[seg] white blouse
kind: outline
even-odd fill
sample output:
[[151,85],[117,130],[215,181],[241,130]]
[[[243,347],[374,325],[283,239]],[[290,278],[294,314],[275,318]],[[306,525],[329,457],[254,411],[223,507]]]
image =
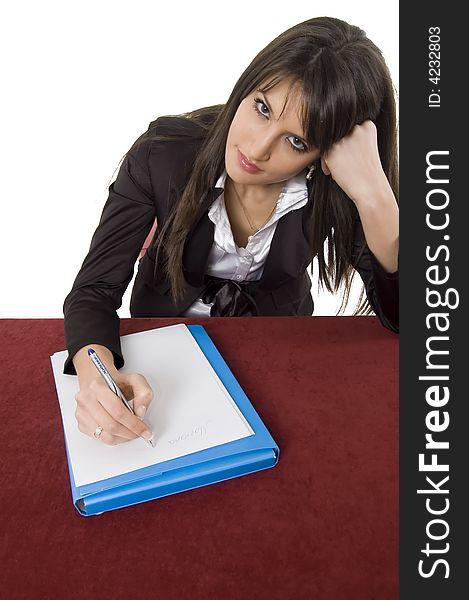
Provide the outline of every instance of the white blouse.
[[[308,202],[308,192],[305,174],[302,172],[286,182],[279,196],[276,208],[269,221],[265,223],[259,231],[248,237],[248,242],[245,248],[237,246],[234,240],[224,201],[224,192],[219,196],[211,206],[208,213],[209,218],[215,224],[214,235],[214,241],[209,255],[206,273],[215,277],[233,280],[237,282],[254,281],[261,278],[265,263],[278,220],[290,211],[302,208]],[[213,304],[204,304],[200,296],[187,310],[182,316],[193,317],[210,316],[210,310]],[[225,169],[214,187],[224,189],[227,174]]]

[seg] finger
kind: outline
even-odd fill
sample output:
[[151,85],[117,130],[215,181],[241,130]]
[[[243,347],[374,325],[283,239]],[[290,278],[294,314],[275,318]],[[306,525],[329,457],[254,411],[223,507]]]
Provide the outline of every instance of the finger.
[[[102,393],[99,399],[103,407],[115,421],[122,425],[136,435],[147,440],[152,438],[152,432],[143,421],[129,411],[122,401],[114,394],[109,390],[104,390],[109,393]],[[126,394],[126,398],[130,400]]]
[[323,173],[327,176],[328,176],[332,173],[331,172],[327,166],[325,159],[322,156],[321,158],[321,166]]
[[133,401],[133,408],[138,418],[143,419],[154,396],[153,390],[144,376],[136,373],[134,374],[127,374],[125,382],[121,383],[121,388],[125,396]]
[[[112,445],[112,446],[128,442],[131,440],[127,438],[114,435],[108,432],[105,425],[101,425],[103,428],[97,439],[94,434],[98,426],[96,424],[95,420],[89,415],[84,415],[79,421],[78,428],[81,432],[90,437],[94,438],[107,445]],[[138,439],[136,435],[134,439]]]
[[362,124],[365,128],[367,128],[372,131],[376,131],[377,128],[373,120],[367,119],[369,120],[365,120]]
[[126,439],[127,440],[135,439],[138,436],[124,425],[115,419],[103,405],[104,397],[106,397],[105,402],[109,402],[111,405],[115,403],[122,404],[120,400],[108,389],[101,390],[97,398],[86,403],[86,405],[77,407],[76,416],[79,423],[83,423],[82,427],[86,433],[87,429],[93,432],[98,425],[102,426],[108,435]]

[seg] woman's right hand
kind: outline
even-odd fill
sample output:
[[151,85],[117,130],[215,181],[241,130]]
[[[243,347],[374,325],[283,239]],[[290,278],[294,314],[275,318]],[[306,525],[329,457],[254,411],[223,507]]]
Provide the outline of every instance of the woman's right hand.
[[117,445],[141,437],[147,440],[152,438],[152,432],[143,421],[143,417],[153,398],[153,391],[143,375],[135,373],[124,373],[114,370],[110,374],[127,400],[133,400],[134,416],[122,402],[109,388],[106,382],[99,374],[80,383],[80,390],[75,397],[77,405],[75,414],[79,430],[92,438],[99,425],[102,429],[98,439],[108,445]]

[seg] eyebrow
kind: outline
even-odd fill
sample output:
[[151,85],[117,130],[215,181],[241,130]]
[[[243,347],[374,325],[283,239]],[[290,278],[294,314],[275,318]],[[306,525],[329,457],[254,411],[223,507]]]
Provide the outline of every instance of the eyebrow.
[[[270,113],[275,117],[273,113],[272,109],[267,97],[267,93],[261,90],[262,89],[257,89],[256,91],[262,94],[263,94],[265,102],[268,108]],[[299,139],[304,142],[307,147],[309,147],[309,145],[306,140],[304,136],[296,134],[290,131],[291,134]]]

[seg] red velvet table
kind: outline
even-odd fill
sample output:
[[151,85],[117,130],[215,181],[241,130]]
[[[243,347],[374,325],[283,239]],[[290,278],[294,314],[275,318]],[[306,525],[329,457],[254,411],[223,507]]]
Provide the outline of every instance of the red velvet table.
[[398,336],[384,329],[374,317],[250,317],[197,319],[123,319],[121,335],[180,322],[203,324],[281,449],[277,467],[212,485],[91,517],[80,516],[72,504],[62,425],[49,356],[64,348],[63,320],[0,320],[1,412],[1,544],[0,597],[11,599],[172,599],[385,600],[398,598]]

